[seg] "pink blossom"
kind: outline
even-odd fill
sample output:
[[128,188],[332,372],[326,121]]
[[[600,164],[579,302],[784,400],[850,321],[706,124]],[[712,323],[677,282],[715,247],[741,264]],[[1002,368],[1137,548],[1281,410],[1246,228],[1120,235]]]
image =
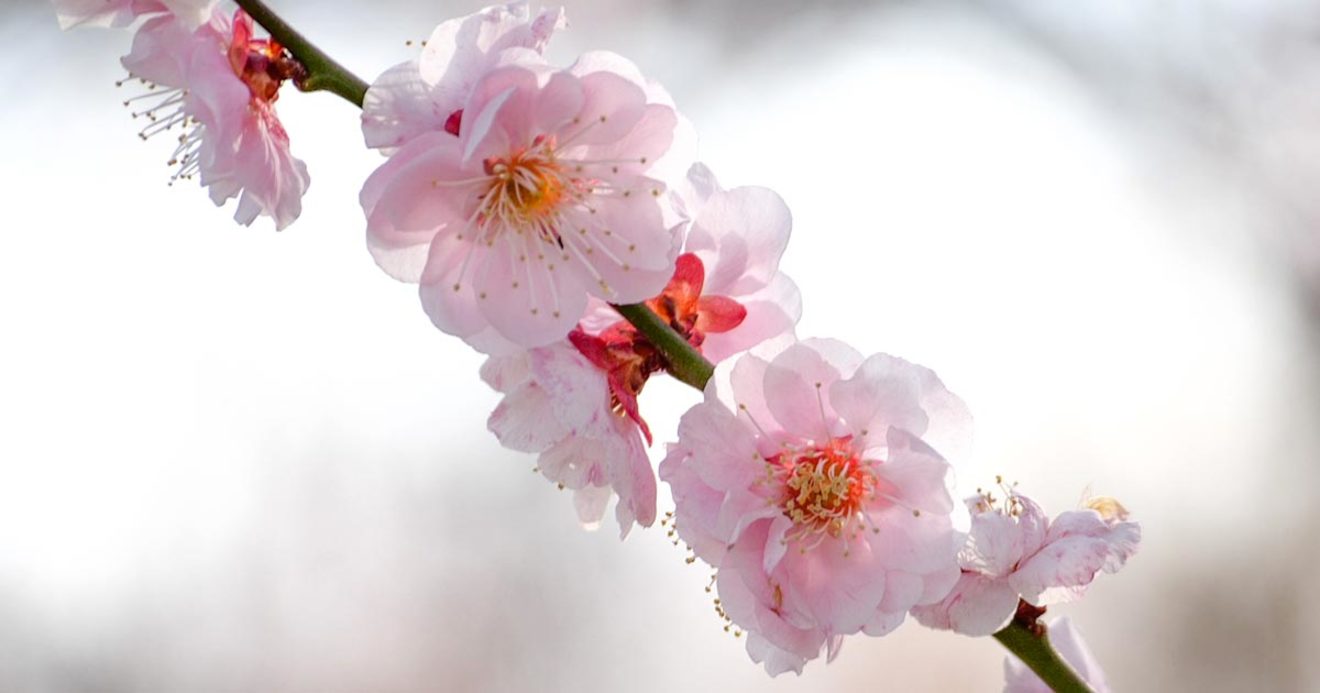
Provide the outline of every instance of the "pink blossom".
[[476,84],[495,64],[504,49],[519,47],[541,53],[554,31],[566,25],[562,8],[541,10],[533,19],[526,1],[486,7],[470,15],[441,22],[426,42],[418,58],[397,65],[384,72],[369,88],[363,104],[362,125],[367,147],[391,150],[426,132],[448,131],[457,137],[464,105]]
[[552,69],[532,50],[510,47],[474,86],[463,106],[459,136],[437,129],[411,138],[367,180],[360,197],[368,220],[368,245],[380,266],[400,280],[420,281],[422,302],[435,325],[481,349],[493,342],[533,348],[562,340],[586,311],[588,294],[613,302],[629,303],[645,300],[662,290],[672,273],[680,242],[665,182],[648,176],[651,167],[669,150],[679,123],[675,109],[624,59],[609,53],[588,53],[567,70]]
[[491,357],[482,368],[482,378],[505,396],[487,423],[506,448],[539,454],[538,470],[549,480],[574,491],[574,502],[581,522],[588,527],[598,526],[611,496],[617,494],[616,518],[625,537],[634,522],[645,527],[653,523],[656,511],[656,482],[636,424],[613,413],[605,375],[566,342],[514,354]]
[[[1096,693],[1109,693],[1110,689],[1103,671],[1079,632],[1066,616],[1055,620],[1048,625],[1048,636],[1051,644],[1060,655],[1089,686]],[[1005,685],[1004,693],[1052,693],[1052,689],[1046,684],[1020,660],[1010,654],[1004,660]]]
[[290,154],[288,137],[276,114],[274,105],[281,85],[295,68],[275,41],[253,38],[253,20],[240,10],[230,19],[218,11],[196,31],[169,13],[149,19],[135,35],[132,51],[122,59],[131,76],[147,84],[149,91],[125,102],[136,109],[133,115],[150,121],[140,134],[145,139],[161,133],[181,131],[170,165],[177,167],[171,181],[198,176],[217,206],[238,195],[239,199],[235,220],[247,226],[260,214],[272,217],[278,230],[288,226],[301,212],[301,200],[309,181],[305,165]]
[[[678,269],[666,290],[647,303],[714,364],[780,335],[791,335],[801,313],[801,297],[796,284],[777,268],[791,233],[792,215],[781,197],[770,189],[745,185],[728,191],[719,186],[713,174],[702,164],[694,164],[676,195],[685,216],[691,219]],[[593,298],[581,325],[589,333],[601,333],[617,323],[619,315],[605,302]],[[733,325],[719,315],[735,310],[740,315]]]
[[51,0],[56,9],[58,20],[62,29],[85,26],[127,27],[140,17],[167,13],[176,17],[191,29],[208,23],[217,0]]
[[960,538],[951,525],[953,503],[947,487],[951,467],[933,448],[968,424],[966,409],[929,370],[883,353],[865,359],[852,348],[833,340],[809,340],[791,345],[769,361],[749,353],[731,367],[721,366],[708,386],[705,401],[689,410],[680,421],[679,439],[660,466],[660,477],[672,485],[677,533],[701,559],[718,569],[719,606],[732,624],[748,632],[747,652],[773,675],[792,670],[798,672],[825,647],[832,659],[846,634],[861,632],[881,636],[900,625],[910,607],[939,601],[958,578],[956,555]]
[[1099,571],[1116,572],[1136,550],[1140,540],[1140,525],[1127,520],[1127,511],[1113,499],[1102,498],[1090,500],[1086,509],[1064,512],[1051,522],[1035,502],[1010,487],[1002,503],[987,492],[967,500],[972,517],[967,543],[959,556],[962,574],[953,590],[939,603],[914,609],[913,615],[925,626],[976,636],[991,634],[1009,623],[1020,599],[1037,606],[1079,599]]

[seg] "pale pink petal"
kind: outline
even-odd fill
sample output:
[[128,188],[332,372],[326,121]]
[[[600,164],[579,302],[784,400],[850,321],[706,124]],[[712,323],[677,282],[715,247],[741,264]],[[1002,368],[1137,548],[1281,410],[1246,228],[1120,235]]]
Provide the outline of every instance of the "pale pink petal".
[[881,503],[893,503],[910,512],[928,513],[947,516],[952,512],[954,505],[947,486],[950,470],[948,463],[935,451],[914,435],[901,429],[890,429],[887,436],[888,459],[881,462],[877,470],[880,489],[886,494]]
[[924,582],[921,576],[901,570],[887,570],[885,574],[883,597],[878,604],[877,613],[889,612],[900,613],[906,613],[919,601],[925,591]]
[[1014,517],[1000,512],[989,512],[973,517],[966,547],[960,555],[962,567],[994,578],[1005,577],[1012,571],[1023,556],[1022,533]]
[[[882,578],[886,575],[881,558],[872,548],[875,543],[856,541],[849,544],[846,549],[841,545],[822,545],[805,552],[794,550],[787,553],[772,576],[783,578],[782,590],[786,609],[808,615],[811,620],[833,633],[850,634],[859,631],[866,623],[886,592],[886,581]],[[912,601],[920,595],[919,581]],[[907,602],[900,610],[905,612],[912,604]]]
[[916,516],[912,511],[896,506],[891,506],[885,510],[868,512],[872,525],[880,531],[867,533],[866,539],[870,544],[885,547],[880,561],[886,568],[920,574],[934,573],[958,569],[956,558],[959,545],[952,531],[948,515],[939,516],[933,513],[922,513]]
[[540,346],[564,340],[586,308],[587,295],[578,274],[573,273],[562,258],[547,255],[524,236],[520,247],[516,241],[510,244],[515,249],[502,252],[477,246],[470,279],[477,297],[477,306],[485,321],[499,333],[514,343],[531,346]]
[[772,574],[786,554],[788,549],[787,533],[794,525],[793,521],[781,513],[776,513],[769,527],[763,554],[762,570],[767,574]]
[[505,447],[522,452],[540,452],[567,435],[570,429],[556,417],[545,415],[553,411],[555,402],[545,390],[534,383],[528,383],[512,392],[502,400],[488,419],[488,427]]
[[[579,148],[589,148],[595,145],[611,145],[630,134],[640,121],[646,109],[646,94],[642,88],[620,75],[610,72],[598,72],[579,76],[585,98],[574,113],[576,120],[558,130],[561,139],[579,159],[591,160],[590,150],[580,152]],[[593,172],[615,170],[616,162],[590,164]],[[639,153],[637,163],[641,163]]]
[[984,507],[984,500],[979,496],[966,499],[973,512],[967,544],[959,556],[962,567],[995,578],[1007,577],[1024,557],[1032,555],[1038,550],[1044,538],[1048,520],[1038,505],[1026,496],[1013,495],[1019,511],[1011,514]]
[[[920,576],[922,578],[923,590],[921,595],[916,602],[917,606],[933,604],[943,599],[953,588],[959,579],[962,573],[954,563],[946,563],[937,569]],[[955,537],[959,535],[955,531]]]
[[877,610],[869,622],[863,628],[862,632],[873,637],[878,637],[886,635],[893,631],[905,621],[906,613],[899,611],[889,611]]
[[[394,278],[409,282],[423,281],[422,272],[427,263],[428,247],[438,230],[449,227],[454,219],[464,219],[465,194],[472,189],[455,183],[473,175],[456,165],[457,140],[445,134],[429,134],[418,138],[402,149],[368,178],[361,193],[361,201],[368,220],[367,231],[368,248],[379,266]],[[445,237],[457,241],[462,231],[460,220],[456,225],[459,230]],[[457,242],[449,252],[467,252],[468,248]]]
[[[800,676],[808,659],[785,649],[781,649],[773,644],[766,638],[753,631],[748,633],[746,649],[752,661],[763,665],[765,670],[770,676],[775,677],[791,671]],[[814,639],[814,635],[804,631],[803,640]]]
[[429,256],[419,289],[423,308],[437,328],[447,333],[463,338],[482,331],[488,324],[478,305],[472,282],[460,282],[460,278],[468,268],[470,254],[476,252],[470,244],[456,239],[457,234],[438,234],[436,240],[431,244]]
[[835,402],[841,415],[845,417],[853,430],[867,430],[874,435],[883,437],[890,427],[897,427],[919,436],[924,435],[929,417],[922,407],[926,390],[942,386],[933,372],[887,354],[877,354],[865,359],[853,377],[835,384],[830,393],[831,401]]
[[773,676],[791,669],[799,673],[806,661],[818,657],[826,638],[821,630],[794,626],[772,608],[774,603],[774,588],[765,574],[758,569],[759,557],[755,547],[764,545],[768,523],[762,522],[751,526],[742,541],[731,550],[717,578],[716,585],[723,609],[734,624],[762,638],[760,647],[752,648],[749,641],[749,653],[755,661],[762,661]]
[[[614,173],[625,175],[646,175],[674,179],[656,163],[672,158],[667,156],[673,146],[676,131],[683,121],[672,107],[653,103],[648,103],[631,129],[617,141],[578,148],[574,153],[578,160],[609,163],[600,165],[590,172],[599,174]],[[677,221],[666,217],[666,224],[671,225]],[[689,163],[688,159],[683,161],[684,167]],[[673,204],[667,199],[666,207]],[[590,134],[600,136],[593,130]],[[682,158],[675,154],[674,159]]]
[[584,429],[608,397],[604,376],[567,344],[532,350],[527,356],[526,378],[520,386],[513,388],[497,407],[488,420],[488,426],[506,448],[528,452],[542,452],[559,441]]
[[[184,87],[187,83],[187,71],[196,43],[195,33],[169,16],[159,16],[149,20],[135,33],[130,53],[121,59],[121,63],[132,75],[149,82],[168,87]],[[224,38],[217,31],[213,36],[217,47],[223,45]]]
[[718,536],[729,537],[731,544],[748,527],[761,520],[774,518],[780,515],[781,511],[777,506],[767,503],[765,497],[744,489],[726,492],[720,505],[715,532]]
[[372,83],[364,97],[361,119],[365,145],[370,148],[380,148],[389,151],[405,144],[413,138],[428,133],[441,133],[449,116],[460,107],[436,98],[430,86],[423,81],[417,63],[409,60],[389,68]]
[[837,417],[829,397],[831,386],[852,370],[861,359],[859,354],[843,343],[832,340],[805,340],[797,345],[788,348],[771,363],[765,372],[765,385],[766,403],[779,425],[787,432],[809,439],[824,440],[837,433]]
[[713,195],[723,190],[713,172],[704,163],[698,162],[692,165],[679,183],[674,186],[675,202],[679,211],[685,219],[691,221],[695,219],[708,199]]
[[659,466],[659,478],[669,484],[675,507],[681,507],[685,520],[682,536],[683,540],[693,551],[697,557],[713,565],[720,563],[727,549],[729,541],[726,534],[719,529],[719,517],[725,494],[706,485],[696,478],[696,470],[687,462],[690,455],[683,447],[671,445],[668,453]]
[[532,19],[525,2],[487,8],[467,16],[444,22],[435,29],[417,59],[405,62],[388,69],[369,87],[364,100],[362,120],[364,138],[368,147],[391,149],[427,132],[443,132],[450,116],[461,110],[477,82],[496,65],[500,52],[513,48],[525,48],[540,53],[554,30],[563,26],[563,10],[545,10]]
[[604,516],[613,493],[609,487],[587,485],[575,490],[573,495],[574,507],[580,523],[584,529],[593,530],[598,529]]
[[[138,11],[133,0],[51,0],[55,8],[60,27],[65,30],[76,27],[124,27],[130,25],[142,12]],[[164,7],[157,4],[154,9],[163,11]]]
[[911,613],[921,624],[932,628],[950,630],[970,636],[980,636],[989,635],[1001,629],[1011,620],[1018,604],[1018,595],[1006,582],[971,572],[964,572],[952,591],[939,603],[914,608]]
[[722,492],[746,488],[765,472],[756,449],[753,431],[720,404],[707,402],[695,405],[680,419],[678,433],[684,447],[700,457],[694,464],[697,475],[704,484]]
[[185,28],[190,30],[207,23],[217,0],[52,0],[61,28],[66,29],[77,27],[107,27],[120,28],[130,26],[137,18],[168,12],[178,19]]
[[554,397],[558,404],[555,412],[545,412],[563,419],[574,429],[584,426],[597,415],[596,405],[607,400],[608,392],[603,373],[597,369],[580,353],[567,342],[561,342],[551,346],[530,350],[529,377]]
[[[599,440],[582,437],[570,436],[559,441],[542,453],[537,459],[537,468],[546,479],[574,490],[582,489],[592,485],[603,485],[605,460],[607,456],[606,446]],[[598,480],[602,483],[594,484]]]
[[[1100,570],[1105,569],[1109,572],[1117,571],[1135,551],[1140,538],[1140,527],[1134,522],[1109,523],[1093,510],[1066,512],[1052,523],[1044,546],[1020,565],[1009,578],[1010,583],[1026,601],[1036,604],[1042,601],[1042,593],[1051,588],[1079,588],[1089,584]],[[1053,597],[1075,597],[1080,590],[1053,593]]]
[[[289,226],[301,214],[301,200],[309,186],[310,180],[305,164],[292,156],[287,135],[273,114],[264,106],[252,108],[247,122],[238,139],[232,169],[226,172],[241,194],[235,218],[240,224],[249,225],[260,215],[269,216],[273,221],[277,231]],[[216,195],[218,177],[216,170],[203,167],[201,183],[212,187],[212,199],[218,206],[225,201]]]
[[470,91],[472,85],[480,79],[493,56],[508,48],[519,47],[541,52],[555,30],[565,25],[562,9],[544,9],[533,20],[525,1],[489,7],[467,16],[449,20],[437,26],[427,41],[418,61],[423,79],[449,93],[460,95]]
[[479,371],[481,379],[493,389],[500,393],[507,394],[523,384],[531,376],[531,352],[523,351],[521,352],[490,357],[484,362]]
[[695,219],[687,241],[687,250],[698,254],[707,265],[708,293],[724,295],[742,295],[754,292],[767,285],[777,273],[779,261],[787,245],[792,225],[791,213],[780,196],[768,189],[756,187],[739,187],[726,192],[718,192],[709,197]]
[[656,480],[639,431],[635,424],[621,417],[613,416],[610,422],[622,444],[622,450],[609,460],[607,475],[610,485],[619,498],[616,508],[616,518],[620,527],[620,537],[625,538],[634,523],[646,528],[653,524],[656,516]]
[[541,85],[541,72],[532,66],[516,63],[499,67],[486,74],[470,96],[465,109],[459,138],[462,149],[463,164],[474,168],[488,158],[497,158],[532,140],[538,134],[535,130],[537,90]]

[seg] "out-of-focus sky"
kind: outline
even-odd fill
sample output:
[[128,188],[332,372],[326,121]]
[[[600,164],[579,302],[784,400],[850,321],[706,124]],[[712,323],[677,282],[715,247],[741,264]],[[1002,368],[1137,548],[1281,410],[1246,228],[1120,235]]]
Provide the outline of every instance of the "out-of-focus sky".
[[[357,187],[381,158],[362,149],[355,109],[326,94],[285,93],[280,111],[313,180],[302,218],[285,233],[236,226],[193,185],[166,188],[168,143],[139,142],[114,86],[128,34],[92,31],[60,34],[45,3],[23,0],[0,7],[0,74],[11,98],[0,112],[0,185],[5,243],[0,254],[0,689],[19,691],[351,691],[998,690],[1002,656],[995,643],[907,626],[884,638],[851,637],[837,661],[771,681],[722,629],[703,587],[709,575],[654,527],[619,542],[612,526],[591,534],[576,527],[569,498],[532,473],[533,458],[500,449],[484,425],[498,398],[476,378],[480,356],[430,327],[411,288],[385,278],[365,253]],[[1144,525],[1143,550],[1118,577],[1101,576],[1084,602],[1056,610],[1074,616],[1117,690],[1302,691],[1320,688],[1320,603],[1309,577],[1316,572],[1320,282],[1320,9],[1299,0],[843,3],[566,2],[572,29],[556,37],[550,56],[565,63],[583,49],[616,49],[666,84],[700,133],[702,157],[727,185],[765,185],[783,194],[795,214],[795,233],[783,265],[805,292],[800,336],[838,336],[866,353],[887,351],[934,367],[977,415],[977,454],[959,466],[965,490],[1003,474],[1056,511],[1073,506],[1086,490],[1119,497]],[[303,31],[368,80],[405,57],[436,23],[482,2],[271,0]],[[696,394],[654,381],[642,401],[660,443]]]

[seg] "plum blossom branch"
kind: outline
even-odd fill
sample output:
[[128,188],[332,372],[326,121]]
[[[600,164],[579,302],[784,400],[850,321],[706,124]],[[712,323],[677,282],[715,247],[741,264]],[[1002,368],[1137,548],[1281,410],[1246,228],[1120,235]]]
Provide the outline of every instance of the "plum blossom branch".
[[[290,26],[261,0],[236,0],[237,4],[262,26],[300,62],[307,72],[298,79],[298,86],[305,91],[327,90],[362,108],[368,86],[365,82],[332,59]],[[1022,602],[1016,615],[1008,625],[994,633],[993,637],[1024,663],[1052,689],[1061,693],[1093,693],[1091,689],[1051,645],[1045,627],[1036,620],[1044,611]],[[644,303],[612,306],[664,355],[670,374],[696,389],[703,389],[713,373],[714,366],[678,332]]]
[[306,74],[296,81],[297,86],[304,91],[324,90],[336,94],[361,108],[368,86],[366,82],[342,66],[304,37],[272,10],[261,0],[236,0],[237,4],[293,55],[306,70]]
[[1093,693],[1093,689],[1069,666],[1050,643],[1045,626],[1037,621],[1043,610],[1021,601],[1017,613],[1009,625],[994,633],[993,637],[1025,664],[1056,693]]

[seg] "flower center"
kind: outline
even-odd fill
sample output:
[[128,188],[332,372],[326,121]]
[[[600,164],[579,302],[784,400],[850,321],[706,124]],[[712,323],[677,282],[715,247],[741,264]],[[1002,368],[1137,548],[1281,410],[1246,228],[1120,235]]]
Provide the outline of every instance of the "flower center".
[[779,505],[784,513],[795,525],[788,535],[789,539],[817,536],[816,544],[828,537],[839,538],[860,529],[864,521],[863,508],[875,490],[876,478],[868,463],[852,450],[851,437],[831,439],[825,446],[814,445],[800,450],[791,449],[767,459],[771,475],[780,487]]
[[560,214],[567,199],[578,197],[579,181],[566,175],[554,154],[555,140],[553,136],[539,135],[530,148],[517,150],[508,156],[500,158],[492,157],[483,162],[485,171],[491,178],[489,186],[483,196],[477,219],[480,226],[487,228],[509,227],[519,233],[529,229],[537,233],[543,241],[562,246],[559,231],[561,224]]

